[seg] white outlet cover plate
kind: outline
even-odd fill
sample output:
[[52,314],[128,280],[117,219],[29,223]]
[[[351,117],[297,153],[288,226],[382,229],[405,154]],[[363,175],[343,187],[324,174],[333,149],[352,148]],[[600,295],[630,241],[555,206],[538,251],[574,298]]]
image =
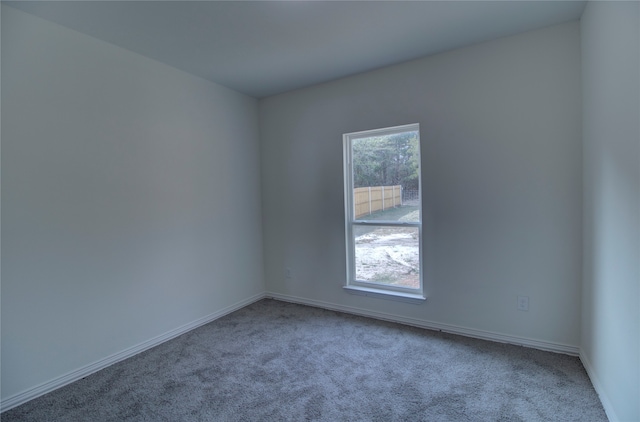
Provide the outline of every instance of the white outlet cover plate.
[[524,311],[528,311],[529,307],[529,297],[523,296],[518,296],[517,306],[518,310]]

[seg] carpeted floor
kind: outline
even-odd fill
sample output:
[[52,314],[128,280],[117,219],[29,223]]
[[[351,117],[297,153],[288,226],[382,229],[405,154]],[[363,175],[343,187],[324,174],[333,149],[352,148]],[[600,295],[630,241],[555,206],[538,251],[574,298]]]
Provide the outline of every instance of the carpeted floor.
[[607,421],[604,410],[578,358],[565,355],[462,337],[272,300],[262,300],[184,335],[2,414],[1,421],[297,421],[310,420],[343,421]]

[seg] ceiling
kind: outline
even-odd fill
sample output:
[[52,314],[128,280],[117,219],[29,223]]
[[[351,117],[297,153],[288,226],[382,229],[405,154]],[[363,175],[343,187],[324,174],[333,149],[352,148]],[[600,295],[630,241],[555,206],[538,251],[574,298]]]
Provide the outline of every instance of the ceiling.
[[132,51],[257,98],[268,96],[480,42],[560,23],[579,19],[586,3],[582,1],[354,1],[348,2],[326,1],[20,1],[6,3],[16,8]]

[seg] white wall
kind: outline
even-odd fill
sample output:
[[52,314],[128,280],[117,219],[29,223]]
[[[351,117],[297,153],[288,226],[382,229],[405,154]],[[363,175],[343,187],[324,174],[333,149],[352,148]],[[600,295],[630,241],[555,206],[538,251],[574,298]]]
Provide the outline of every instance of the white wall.
[[2,5],[2,394],[3,399],[264,292],[262,272],[257,101],[146,58]]
[[[584,360],[612,419],[640,420],[640,317],[639,308],[640,252],[638,4],[589,3],[580,24],[566,24],[482,44],[262,100],[260,104],[261,157],[258,149],[257,101],[153,61],[2,5],[2,400],[263,292],[261,247],[264,251],[268,291],[316,302],[575,347],[580,346]],[[420,306],[351,295],[344,292],[345,262],[342,188],[342,133],[414,122],[422,126],[427,302]],[[582,233],[582,180],[580,35],[582,40],[584,163],[584,229]],[[515,311],[516,295],[531,296],[530,312]],[[261,244],[260,176],[265,237]],[[284,267],[293,269],[293,278],[284,279]],[[584,276],[581,319],[581,268]]]
[[[378,312],[415,320],[433,322],[568,346],[577,353],[580,331],[581,235],[581,151],[580,41],[577,21],[498,40],[260,100],[260,115],[265,273],[268,291],[308,301]],[[419,305],[352,295],[344,291],[345,261],[342,154],[342,133],[418,122],[421,126],[426,279],[427,302]],[[516,296],[530,296],[530,312],[516,311]],[[284,267],[292,268],[292,279],[284,278]]]
[[584,190],[584,272],[581,355],[611,420],[640,421],[640,64],[640,4],[636,2],[589,2],[581,19],[583,84]]

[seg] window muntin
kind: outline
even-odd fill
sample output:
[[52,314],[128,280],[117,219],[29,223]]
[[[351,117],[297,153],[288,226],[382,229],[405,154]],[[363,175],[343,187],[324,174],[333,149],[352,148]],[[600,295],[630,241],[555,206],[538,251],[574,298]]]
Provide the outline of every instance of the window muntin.
[[405,293],[418,296],[423,294],[421,205],[419,124],[345,134],[344,139],[346,240],[347,246],[347,287],[360,287],[386,293]]

